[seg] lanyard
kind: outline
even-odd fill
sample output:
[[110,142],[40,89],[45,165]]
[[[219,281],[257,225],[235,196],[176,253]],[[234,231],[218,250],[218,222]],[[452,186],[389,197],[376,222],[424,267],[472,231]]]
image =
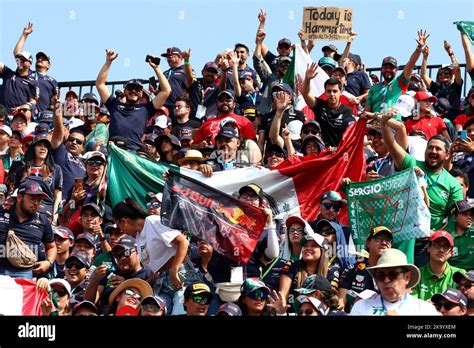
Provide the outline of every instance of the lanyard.
[[[382,296],[383,295],[380,295],[381,301],[382,306],[384,311],[384,314],[387,315],[387,309],[385,305],[384,300]],[[407,295],[406,293],[403,299],[397,309],[397,313],[399,309],[403,306],[407,299]]]
[[274,265],[279,259],[279,257],[276,257],[268,267],[262,276],[262,267],[259,267],[260,272],[260,276],[259,279],[263,280],[272,268]]
[[[383,166],[387,159],[387,157],[384,157],[384,158],[380,160],[380,159],[374,161],[374,167],[376,172],[379,173],[379,172]],[[379,164],[376,163],[380,162],[379,163]]]
[[247,96],[252,100],[252,104],[255,106],[256,105],[257,93],[258,92],[253,92],[253,96],[251,93],[247,93]]
[[436,180],[437,181],[433,181],[427,174],[425,174],[425,178],[427,183],[427,188],[435,187],[438,183],[438,182],[444,171],[442,171],[438,176]]

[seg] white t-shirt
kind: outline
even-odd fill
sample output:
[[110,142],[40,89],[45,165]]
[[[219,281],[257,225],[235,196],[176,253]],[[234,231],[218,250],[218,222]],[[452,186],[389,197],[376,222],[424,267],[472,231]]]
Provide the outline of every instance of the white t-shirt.
[[365,300],[361,300],[355,303],[349,315],[365,315],[382,316],[386,315],[385,313],[384,304],[386,309],[390,314],[388,315],[412,315],[421,316],[426,315],[439,316],[440,314],[431,303],[419,299],[407,294],[405,299],[394,303],[383,301],[379,294],[376,294]]
[[423,161],[425,160],[425,152],[427,145],[427,140],[424,139],[418,136],[408,136],[409,144],[409,154],[413,156],[416,160]]
[[165,226],[161,223],[161,217],[158,215],[153,215],[146,218],[143,230],[140,233],[137,237],[137,243],[140,250],[140,258],[144,266],[150,268],[153,272],[157,272],[170,259],[176,254],[177,247],[171,242],[182,233],[181,231]]

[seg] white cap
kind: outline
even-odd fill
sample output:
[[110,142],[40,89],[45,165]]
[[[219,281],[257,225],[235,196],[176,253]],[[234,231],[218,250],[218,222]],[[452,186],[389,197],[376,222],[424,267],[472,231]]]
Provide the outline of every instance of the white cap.
[[291,134],[291,139],[293,140],[297,140],[301,139],[301,131],[303,124],[304,123],[299,120],[292,120],[287,126],[287,127]]
[[24,51],[21,52],[17,54],[17,56],[21,56],[30,61],[31,62],[33,62],[33,58],[30,52]]
[[12,131],[10,127],[6,125],[2,125],[1,127],[0,125],[0,130],[4,131],[5,133],[9,135],[10,138],[12,135]]
[[160,128],[164,129],[170,126],[171,124],[168,117],[165,115],[161,115],[159,116],[158,116],[155,122],[155,126],[159,127]]
[[403,117],[407,117],[411,116],[415,105],[415,100],[412,96],[405,94],[406,95],[401,95],[397,100],[395,104],[395,108],[398,110],[399,114]]
[[49,281],[49,285],[51,286],[56,285],[61,285],[68,293],[69,297],[71,297],[71,287],[69,283],[66,280],[58,278],[54,278]]
[[161,193],[157,193],[155,197],[160,203],[162,202],[163,194]]

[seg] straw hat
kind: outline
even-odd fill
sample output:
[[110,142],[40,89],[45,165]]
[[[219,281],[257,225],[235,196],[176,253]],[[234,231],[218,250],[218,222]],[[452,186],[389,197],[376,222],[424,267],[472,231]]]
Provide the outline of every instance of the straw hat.
[[112,304],[115,298],[123,291],[128,288],[136,288],[140,293],[142,299],[148,296],[153,295],[153,291],[150,285],[145,281],[141,279],[137,278],[133,278],[124,281],[117,286],[109,296],[109,304]]
[[197,150],[188,150],[183,158],[179,159],[178,162],[181,167],[186,161],[193,160],[198,162],[202,162],[206,159],[204,159],[201,152]]
[[376,266],[366,268],[373,277],[377,269],[386,268],[393,268],[402,267],[408,269],[411,273],[411,279],[407,285],[407,289],[415,287],[418,283],[420,279],[420,272],[417,266],[412,264],[408,264],[406,255],[401,251],[397,249],[387,249],[383,251],[383,252]]

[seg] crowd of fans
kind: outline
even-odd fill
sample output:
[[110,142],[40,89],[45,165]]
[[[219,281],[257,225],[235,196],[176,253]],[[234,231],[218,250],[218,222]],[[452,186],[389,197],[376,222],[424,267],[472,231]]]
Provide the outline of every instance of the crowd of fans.
[[[316,42],[303,40],[299,31],[300,47],[317,59],[294,83],[286,83],[295,45],[287,38],[280,39],[275,52],[265,45],[267,13],[260,11],[254,50],[239,42],[232,51],[223,51],[203,66],[199,80],[193,71],[191,50],[170,47],[161,55],[170,67],[163,73],[159,57],[146,57],[153,74],[147,90],[140,80],[132,79],[112,95],[105,83],[118,53],[108,49],[96,82],[97,92],[79,96],[71,89],[62,97],[56,80],[48,74],[54,59],[40,51],[34,56],[23,49],[34,27],[27,23],[13,51],[17,69],[6,66],[7,57],[1,57],[0,124],[0,244],[6,249],[28,247],[22,257],[0,254],[0,275],[36,280],[38,288],[48,290],[48,296],[41,304],[41,315],[189,315],[262,316],[271,315],[472,315],[474,311],[474,201],[474,161],[474,88],[462,96],[463,81],[458,60],[449,43],[431,43],[431,49],[445,49],[450,63],[439,68],[435,80],[427,75],[429,33],[421,29],[417,34],[417,44],[401,72],[397,59],[390,55],[382,60],[380,77],[367,74],[361,56],[350,51],[355,32],[341,55],[333,44],[322,47],[322,55],[313,51]],[[276,222],[262,188],[254,183],[240,188],[238,198],[267,212],[267,224],[249,262],[242,267],[214,251],[208,242],[161,224],[160,213],[163,194],[151,191],[144,197],[130,197],[112,207],[106,190],[117,183],[105,180],[110,143],[152,161],[188,168],[210,178],[215,172],[255,166],[273,169],[289,158],[312,159],[335,153],[347,129],[360,118],[367,120],[365,151],[367,169],[365,181],[387,177],[402,169],[416,168],[431,215],[430,237],[394,244],[391,228],[376,226],[368,232],[364,251],[351,255],[330,255],[327,246],[336,243],[346,248],[353,243],[352,230],[337,219],[347,202],[336,190],[322,193],[319,215],[315,221],[305,221],[297,215]],[[473,80],[474,64],[470,39],[461,33],[467,72]],[[312,95],[311,82],[319,74],[327,74],[322,95]],[[293,104],[300,95],[307,105],[298,111]],[[419,58],[423,59],[419,74],[413,71]]]

